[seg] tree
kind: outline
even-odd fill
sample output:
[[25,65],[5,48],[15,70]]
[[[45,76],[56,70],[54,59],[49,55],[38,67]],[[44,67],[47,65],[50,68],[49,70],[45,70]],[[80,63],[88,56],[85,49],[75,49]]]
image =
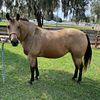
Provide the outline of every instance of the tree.
[[7,11],[8,12],[9,10],[12,15],[13,13],[13,6],[14,0],[4,0]]
[[40,3],[40,0],[26,0],[28,8],[28,17],[32,16],[33,18],[33,14],[37,20],[38,26],[41,27],[42,27],[43,23],[43,14],[41,9],[42,9],[39,3]]
[[34,14],[37,20],[39,28],[40,27],[42,27],[43,23],[43,14],[41,10],[42,9],[39,9],[38,5],[34,5]]
[[[8,12],[9,10],[11,14],[13,14],[17,12],[19,13],[28,15],[29,18],[33,18],[35,15],[35,17],[37,20],[39,26],[42,27],[43,22],[43,18],[45,15],[48,19],[52,20],[54,17],[54,16],[53,12],[57,9],[59,8],[60,4],[60,0],[4,0],[5,2],[5,7],[6,5]],[[70,14],[72,14],[74,18],[75,18],[77,22],[81,20],[84,20],[86,16],[85,15],[86,7],[87,7],[90,0],[61,0],[62,6],[62,10],[64,13],[64,17],[66,17]]]
[[44,13],[47,17],[48,19],[53,20],[54,16],[53,11],[54,13],[54,10],[58,9],[60,5],[60,0],[40,0],[42,1],[38,4],[42,6],[41,7]]
[[0,10],[3,4],[3,0],[0,0]]
[[48,17],[48,19],[52,20],[54,18],[53,11],[57,8],[59,7],[59,0],[27,0],[28,9],[31,9],[29,10],[33,12],[30,13],[34,13],[36,20],[37,18],[38,26],[42,27],[43,23],[43,19],[46,14],[46,17]]
[[91,6],[91,10],[92,14],[96,15],[97,17],[97,21],[100,21],[100,0],[93,0]]
[[76,21],[77,22],[79,22],[81,20],[85,20],[85,16],[86,18],[85,13],[85,12],[90,0],[61,0],[62,2],[62,9],[64,13],[64,17],[66,17],[70,14],[72,14]]
[[1,9],[0,13],[0,20],[1,22],[1,17],[3,17],[3,12],[1,8],[2,8],[3,2],[3,0],[0,0],[0,11]]

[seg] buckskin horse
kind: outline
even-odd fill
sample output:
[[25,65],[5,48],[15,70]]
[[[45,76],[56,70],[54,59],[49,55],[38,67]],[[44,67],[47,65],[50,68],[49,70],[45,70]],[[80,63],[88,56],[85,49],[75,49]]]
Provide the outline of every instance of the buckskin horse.
[[55,58],[58,58],[63,56],[67,53],[70,52],[72,56],[73,61],[75,65],[75,71],[73,76],[72,78],[74,81],[77,77],[78,75],[78,79],[77,82],[80,83],[82,79],[82,72],[83,68],[86,69],[87,69],[88,63],[89,65],[92,57],[92,51],[88,35],[85,33],[79,30],[71,28],[67,28],[59,30],[54,31],[50,30],[48,30],[41,28],[36,25],[35,25],[27,20],[20,18],[20,16],[18,13],[17,15],[14,19],[14,17],[10,17],[8,13],[7,12],[6,17],[7,19],[9,24],[7,29],[9,34],[9,37],[13,46],[17,46],[19,42],[18,42],[19,40],[22,45],[24,52],[27,56],[30,64],[31,75],[31,79],[29,80],[29,84],[32,84],[33,80],[34,82],[34,73],[36,70],[36,76],[35,78],[38,79],[39,73],[37,62],[37,57]]

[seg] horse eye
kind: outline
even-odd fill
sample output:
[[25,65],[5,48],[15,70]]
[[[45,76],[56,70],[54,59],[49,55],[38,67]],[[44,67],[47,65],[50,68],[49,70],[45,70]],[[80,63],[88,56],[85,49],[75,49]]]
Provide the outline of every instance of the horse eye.
[[20,28],[18,25],[18,30]]
[[7,28],[10,29],[10,25],[8,25]]

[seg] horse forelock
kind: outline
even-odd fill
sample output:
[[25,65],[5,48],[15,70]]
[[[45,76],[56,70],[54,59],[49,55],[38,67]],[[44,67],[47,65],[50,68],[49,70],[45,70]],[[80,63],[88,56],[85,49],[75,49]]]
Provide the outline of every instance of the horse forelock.
[[10,18],[10,20],[13,24],[15,21],[15,19],[14,18]]

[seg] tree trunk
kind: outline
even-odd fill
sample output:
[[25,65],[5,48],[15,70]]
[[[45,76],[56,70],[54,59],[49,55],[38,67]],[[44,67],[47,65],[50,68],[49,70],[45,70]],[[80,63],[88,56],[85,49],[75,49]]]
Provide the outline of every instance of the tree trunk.
[[53,12],[54,11],[50,11],[51,20],[53,20],[54,17]]
[[41,18],[40,16],[35,16],[37,20],[39,28],[40,27],[42,27],[42,23]]
[[34,6],[34,13],[35,17],[37,20],[38,26],[41,27],[43,26],[43,16],[41,10],[40,11],[37,7],[36,9],[36,6]]
[[100,14],[97,14],[97,23],[100,19]]

